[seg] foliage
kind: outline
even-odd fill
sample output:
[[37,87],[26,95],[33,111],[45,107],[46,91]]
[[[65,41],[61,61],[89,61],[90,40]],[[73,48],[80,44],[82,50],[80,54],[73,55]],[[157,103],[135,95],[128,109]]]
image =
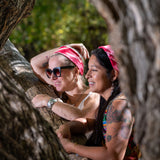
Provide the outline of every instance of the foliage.
[[10,39],[16,46],[25,56],[28,60],[35,55],[41,52],[64,44],[73,43],[82,43],[90,50],[95,48],[100,45],[107,44],[106,26],[105,22],[101,16],[98,13],[94,7],[90,4],[88,0],[71,0],[67,1],[63,0],[37,0],[34,8],[30,16],[22,21],[15,29],[11,35]]

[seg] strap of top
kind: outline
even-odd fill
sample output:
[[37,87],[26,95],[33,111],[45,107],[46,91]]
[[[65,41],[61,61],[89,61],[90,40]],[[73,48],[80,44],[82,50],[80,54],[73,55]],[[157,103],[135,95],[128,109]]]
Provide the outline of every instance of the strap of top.
[[82,100],[78,107],[78,109],[82,110],[84,107],[84,103],[87,98],[93,93],[91,92],[89,92],[87,96]]

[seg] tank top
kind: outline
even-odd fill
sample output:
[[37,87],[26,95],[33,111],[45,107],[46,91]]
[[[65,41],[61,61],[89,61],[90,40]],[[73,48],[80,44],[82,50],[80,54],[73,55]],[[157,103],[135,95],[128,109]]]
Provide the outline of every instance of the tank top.
[[92,93],[93,92],[89,92],[87,96],[82,100],[78,107],[78,109],[83,110],[84,106],[84,103],[87,99]]

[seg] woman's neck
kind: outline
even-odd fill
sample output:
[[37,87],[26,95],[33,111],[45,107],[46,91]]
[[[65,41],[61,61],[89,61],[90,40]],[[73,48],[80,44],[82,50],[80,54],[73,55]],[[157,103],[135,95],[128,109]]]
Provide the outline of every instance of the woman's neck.
[[69,104],[76,106],[78,106],[82,100],[83,99],[85,98],[86,94],[83,93],[86,91],[83,90],[79,90],[81,91],[74,93],[76,94],[71,93],[73,94],[67,94],[68,99],[67,102]]
[[81,101],[86,95],[84,94],[87,88],[85,87],[79,87],[75,88],[75,89],[70,91],[66,91],[67,96],[68,98],[67,103],[71,104],[75,106],[77,106],[77,103],[78,105]]
[[71,96],[75,96],[73,95],[78,94],[83,92],[87,89],[80,87],[75,87],[74,89],[67,91],[65,91],[66,94]]
[[76,94],[84,93],[88,88],[87,87],[85,84],[82,84],[84,83],[79,81],[79,83],[75,84],[75,86],[71,89],[67,91],[64,92],[68,95],[73,96]]
[[112,89],[113,90],[111,86],[109,89],[108,87],[108,89],[101,93],[100,94],[101,96],[105,98],[105,100],[108,100],[112,93]]
[[67,91],[65,91],[66,94],[68,98],[67,103],[74,104],[78,104],[80,100],[81,101],[83,97],[84,99],[84,95],[86,95],[85,92],[88,88],[81,79],[77,81],[78,82],[74,84],[73,88]]

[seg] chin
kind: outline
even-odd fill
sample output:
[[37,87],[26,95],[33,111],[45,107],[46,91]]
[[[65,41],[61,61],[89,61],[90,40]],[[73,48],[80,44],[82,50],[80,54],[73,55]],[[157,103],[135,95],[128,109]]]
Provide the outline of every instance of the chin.
[[59,92],[65,92],[61,89],[63,88],[57,88],[55,89]]
[[94,88],[92,87],[91,87],[90,86],[89,91],[94,92],[98,91]]

